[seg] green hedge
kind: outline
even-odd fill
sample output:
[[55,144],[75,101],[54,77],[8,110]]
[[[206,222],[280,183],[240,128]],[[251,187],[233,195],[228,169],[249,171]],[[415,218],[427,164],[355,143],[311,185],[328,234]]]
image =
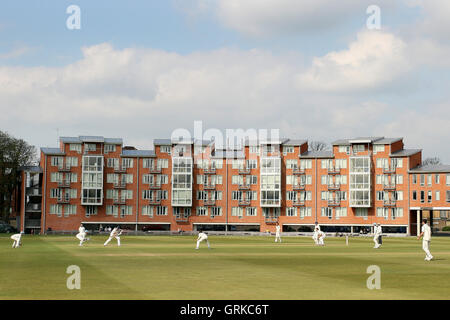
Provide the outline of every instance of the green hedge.
[[450,231],[450,226],[446,226],[442,228],[442,231]]

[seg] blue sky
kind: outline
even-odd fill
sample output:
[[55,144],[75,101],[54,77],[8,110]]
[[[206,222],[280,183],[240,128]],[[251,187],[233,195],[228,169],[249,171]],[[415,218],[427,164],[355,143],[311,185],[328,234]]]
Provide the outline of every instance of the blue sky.
[[[0,90],[0,128],[39,146],[55,146],[57,129],[61,135],[91,134],[123,137],[126,143],[142,148],[152,148],[152,139],[169,136],[178,127],[192,129],[194,120],[203,120],[205,128],[278,128],[283,136],[327,141],[361,135],[402,136],[409,148],[424,148],[424,156],[438,156],[450,163],[450,152],[443,148],[450,133],[448,103],[449,67],[446,58],[450,52],[450,40],[445,30],[449,30],[450,5],[436,0],[367,1],[348,0],[340,2],[325,0],[268,0],[264,2],[253,0],[87,1],[19,1],[3,1],[0,5]],[[368,30],[366,26],[366,9],[372,3],[381,8],[381,30]],[[66,8],[73,3],[81,8],[81,30],[66,29]]]

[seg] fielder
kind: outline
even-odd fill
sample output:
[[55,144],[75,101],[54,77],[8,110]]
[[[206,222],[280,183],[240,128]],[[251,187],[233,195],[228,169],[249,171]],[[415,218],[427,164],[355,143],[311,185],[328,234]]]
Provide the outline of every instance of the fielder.
[[82,246],[85,241],[90,240],[86,238],[86,230],[82,223],[79,228],[79,232],[76,236],[80,241],[79,246]]
[[209,243],[207,234],[201,231],[200,230],[200,234],[199,232],[197,242],[196,249],[199,249],[199,246],[200,242],[205,241],[206,241],[208,248],[209,250],[210,248],[210,243]]
[[122,230],[117,225],[111,232],[109,237],[104,244],[105,247],[114,237],[117,241],[118,246],[122,245],[121,244],[120,241],[120,237],[118,237],[122,234]]
[[319,229],[321,228],[316,227],[314,232],[313,237],[312,237],[316,245],[324,246],[324,239],[326,236],[324,232]]
[[374,223],[374,236],[373,240],[375,244],[374,247],[375,248],[379,248],[381,245],[382,244],[380,240],[381,240],[382,228],[380,224],[378,224]]
[[318,229],[318,231],[321,231],[320,227],[317,221],[315,223],[315,228],[314,226],[315,230]]
[[17,248],[23,244],[21,244],[21,240],[22,234],[25,232],[20,232],[20,233],[12,235],[10,238],[14,241],[12,247],[13,248]]
[[278,222],[276,224],[276,230],[275,241],[276,243],[278,239],[280,243],[282,242],[281,239],[281,228]]
[[431,229],[429,225],[427,223],[427,219],[423,219],[422,222],[422,226],[420,235],[418,236],[418,240],[423,237],[423,243],[422,241],[423,249],[426,254],[425,261],[430,261],[434,258],[431,254],[429,250],[429,246],[431,241]]

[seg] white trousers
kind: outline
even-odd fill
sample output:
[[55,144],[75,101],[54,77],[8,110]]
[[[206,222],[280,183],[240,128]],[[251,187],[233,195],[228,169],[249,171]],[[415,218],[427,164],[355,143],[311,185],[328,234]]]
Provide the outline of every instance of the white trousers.
[[85,239],[86,235],[86,233],[79,233],[76,235],[76,239],[77,237],[80,241],[80,246],[82,245]]
[[119,247],[121,245],[120,242],[120,237],[118,236],[111,237],[111,235],[106,241],[104,244],[106,246],[114,237],[117,241]]
[[426,258],[428,259],[432,259],[433,257],[430,252],[429,250],[430,240],[423,240],[422,244],[423,246],[423,250],[424,250],[426,254]]
[[197,242],[196,249],[198,249],[200,244],[200,242],[205,241],[206,241],[208,248],[210,248],[210,244],[208,240],[206,239],[201,239],[203,240],[198,240]]
[[276,240],[279,240],[280,244],[282,242],[281,237],[282,236],[278,233],[276,233],[275,240],[275,242],[279,242]]
[[376,248],[380,247],[380,245],[378,241],[379,237],[380,236],[374,236],[373,240],[375,244],[374,248]]
[[10,237],[13,241],[12,248],[18,248],[20,244],[20,236],[19,236],[14,235]]

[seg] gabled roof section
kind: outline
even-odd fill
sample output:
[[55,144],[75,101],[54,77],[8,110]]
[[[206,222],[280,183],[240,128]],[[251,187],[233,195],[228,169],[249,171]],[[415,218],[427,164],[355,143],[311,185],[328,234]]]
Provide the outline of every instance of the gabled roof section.
[[422,151],[422,149],[404,149],[390,154],[389,156],[392,157],[407,157],[418,153]]
[[59,148],[41,148],[40,151],[47,155],[65,155],[65,153]]
[[441,164],[439,165],[431,165],[419,166],[415,168],[409,170],[409,172],[414,173],[450,173],[450,165]]
[[283,146],[300,146],[308,142],[306,141],[308,140],[296,139],[286,139],[288,140],[283,143]]
[[373,142],[374,145],[390,145],[396,142],[403,140],[403,138],[401,137],[397,138],[384,138],[377,141]]

